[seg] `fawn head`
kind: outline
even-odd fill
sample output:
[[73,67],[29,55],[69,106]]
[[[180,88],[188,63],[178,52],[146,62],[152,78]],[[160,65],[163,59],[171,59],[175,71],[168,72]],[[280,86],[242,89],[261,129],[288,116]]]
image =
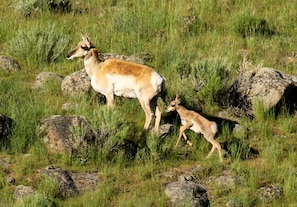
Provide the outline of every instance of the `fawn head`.
[[175,100],[171,101],[167,107],[166,107],[165,111],[168,112],[175,111],[180,103],[181,103],[181,101],[178,95],[177,94]]

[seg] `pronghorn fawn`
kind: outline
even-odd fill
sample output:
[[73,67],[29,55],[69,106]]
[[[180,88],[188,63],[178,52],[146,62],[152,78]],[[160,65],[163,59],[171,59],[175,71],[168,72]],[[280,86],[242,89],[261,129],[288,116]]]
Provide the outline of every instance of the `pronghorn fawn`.
[[180,132],[175,146],[176,148],[181,138],[182,135],[189,146],[192,146],[192,144],[187,138],[186,133],[185,135],[185,130],[190,129],[199,134],[200,132],[204,136],[206,140],[212,144],[212,148],[206,158],[208,158],[212,155],[216,148],[218,150],[219,156],[220,161],[223,162],[221,146],[214,138],[217,132],[217,126],[216,122],[210,121],[198,113],[194,111],[186,109],[186,108],[181,105],[180,106],[181,101],[177,94],[175,100],[171,101],[165,110],[166,112],[177,111],[180,117],[182,125],[184,125],[180,127]]
[[148,130],[154,113],[155,117],[155,124],[154,128],[157,133],[159,128],[161,117],[161,112],[157,104],[157,101],[164,89],[165,85],[165,79],[151,67],[118,59],[109,59],[102,61],[99,57],[99,53],[95,46],[91,43],[90,39],[86,34],[82,34],[82,41],[71,51],[67,55],[67,59],[80,58],[84,58],[84,66],[87,73],[90,76],[93,89],[105,96],[107,100],[107,105],[110,109],[114,104],[114,96],[121,96],[127,98],[138,98],[139,101],[145,113],[146,119],[144,126],[144,130]]

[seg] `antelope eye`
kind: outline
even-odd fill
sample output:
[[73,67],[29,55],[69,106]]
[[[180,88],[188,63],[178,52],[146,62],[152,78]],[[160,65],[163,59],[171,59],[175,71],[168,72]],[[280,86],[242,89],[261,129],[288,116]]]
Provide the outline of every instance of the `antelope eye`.
[[82,49],[87,50],[88,50],[88,47],[84,46],[81,46]]
[[176,104],[171,104],[172,107],[176,106],[174,105]]

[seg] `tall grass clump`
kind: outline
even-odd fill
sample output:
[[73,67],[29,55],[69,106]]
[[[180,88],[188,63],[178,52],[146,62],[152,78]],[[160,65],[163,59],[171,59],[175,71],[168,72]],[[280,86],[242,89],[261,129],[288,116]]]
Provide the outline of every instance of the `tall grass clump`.
[[230,22],[232,30],[236,33],[240,35],[244,38],[248,36],[255,35],[266,35],[270,36],[274,34],[275,33],[272,27],[265,18],[255,15],[251,14],[248,12],[244,12],[236,15],[231,18]]
[[58,60],[59,58],[63,57],[63,53],[66,47],[70,41],[70,37],[64,34],[61,28],[60,28],[54,24],[48,24],[44,26],[40,25],[34,26],[31,28],[28,27],[24,29],[20,29],[17,33],[15,37],[11,39],[8,43],[8,52],[18,59],[25,60],[33,64],[33,65],[40,64],[44,64],[54,62]]

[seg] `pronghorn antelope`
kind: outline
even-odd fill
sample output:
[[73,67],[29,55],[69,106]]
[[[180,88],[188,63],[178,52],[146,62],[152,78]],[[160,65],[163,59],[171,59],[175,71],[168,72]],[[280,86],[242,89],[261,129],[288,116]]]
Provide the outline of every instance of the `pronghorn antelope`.
[[113,107],[114,95],[129,98],[138,98],[139,101],[145,113],[146,119],[144,126],[144,130],[148,130],[154,113],[155,117],[155,131],[158,131],[161,118],[161,112],[157,104],[157,101],[164,89],[165,85],[165,79],[151,67],[117,59],[108,59],[104,61],[100,60],[98,51],[92,43],[87,35],[82,34],[82,41],[78,43],[77,47],[75,48],[67,54],[67,59],[80,58],[84,58],[84,66],[88,75],[91,77],[91,84],[94,89],[104,95],[107,100],[107,105],[109,108]]
[[181,121],[181,122],[183,126],[180,127],[180,132],[175,146],[176,148],[181,138],[182,135],[189,146],[192,146],[192,143],[188,140],[186,135],[185,132],[186,129],[190,129],[199,134],[200,132],[204,136],[206,140],[212,144],[212,148],[206,158],[208,158],[212,155],[216,148],[218,150],[219,156],[221,162],[223,161],[222,154],[221,146],[214,138],[216,134],[217,130],[217,125],[215,122],[207,120],[206,118],[202,116],[198,113],[194,111],[186,109],[186,108],[180,105],[181,101],[177,94],[175,100],[171,101],[165,110],[166,112],[175,111],[179,114]]

